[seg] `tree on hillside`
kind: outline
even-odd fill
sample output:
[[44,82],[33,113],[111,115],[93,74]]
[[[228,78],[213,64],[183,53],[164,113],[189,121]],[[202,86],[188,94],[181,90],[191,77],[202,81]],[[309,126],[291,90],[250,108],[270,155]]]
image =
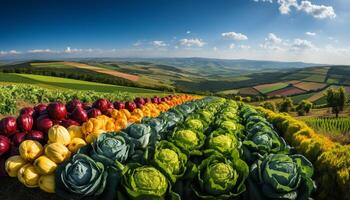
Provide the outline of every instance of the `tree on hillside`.
[[345,92],[345,91],[343,87],[341,87],[337,89],[331,89],[333,88],[328,89],[326,93],[325,94],[327,101],[327,105],[332,108],[332,113],[336,114],[336,117],[338,117],[339,113],[344,110],[343,109],[346,101]]
[[300,116],[304,115],[310,112],[311,109],[313,105],[313,103],[307,100],[302,100],[298,105],[296,108],[296,110]]
[[275,112],[277,110],[276,105],[275,103],[270,101],[268,101],[261,103],[260,106],[267,109],[271,110]]
[[282,102],[279,105],[279,111],[282,112],[289,112],[293,110],[294,108],[294,104],[292,99],[288,97],[284,97]]

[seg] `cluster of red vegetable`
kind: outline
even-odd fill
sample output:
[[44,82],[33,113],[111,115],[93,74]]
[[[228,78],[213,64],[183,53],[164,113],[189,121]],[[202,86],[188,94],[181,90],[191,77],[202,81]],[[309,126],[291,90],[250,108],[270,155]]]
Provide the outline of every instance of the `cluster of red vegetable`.
[[[119,101],[111,102],[106,99],[99,99],[92,104],[84,103],[77,99],[73,99],[65,104],[61,102],[54,102],[47,104],[39,104],[33,107],[26,107],[21,109],[18,117],[6,117],[0,120],[0,167],[3,168],[5,160],[9,156],[18,154],[18,147],[21,142],[25,140],[36,140],[43,144],[45,144],[47,140],[47,132],[53,125],[58,124],[67,128],[72,125],[80,125],[89,119],[102,114],[109,116],[113,109],[126,109],[132,112],[135,108],[140,108],[147,103],[159,103],[170,100],[174,97],[173,96],[146,98],[138,97],[131,101],[123,102]],[[4,175],[4,170],[0,168],[0,176]]]

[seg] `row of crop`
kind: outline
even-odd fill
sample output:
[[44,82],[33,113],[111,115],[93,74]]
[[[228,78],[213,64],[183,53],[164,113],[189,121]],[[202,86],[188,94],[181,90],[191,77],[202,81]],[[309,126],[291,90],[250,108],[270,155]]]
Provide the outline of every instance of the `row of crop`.
[[110,99],[129,100],[135,97],[130,93],[124,92],[102,93],[91,91],[64,90],[51,90],[29,85],[4,85],[0,87],[0,100],[1,98],[0,107],[0,114],[4,115],[7,114],[14,114],[18,110],[17,106],[17,102],[20,103],[23,101],[33,104],[44,103],[56,101],[60,101],[67,102],[72,99],[79,99],[83,102],[92,102],[98,99],[103,98]]
[[284,140],[278,136],[271,124],[256,111],[250,107],[241,105],[241,109],[236,102],[219,99],[215,99],[193,113],[176,110],[163,113],[161,117],[144,120],[139,124],[134,124],[120,132],[105,133],[99,136],[95,142],[80,149],[74,157],[58,167],[55,176],[56,191],[59,196],[66,199],[76,199],[95,196],[106,199],[224,199],[267,199],[276,198],[299,199],[308,199],[314,189],[314,184],[311,178],[313,171],[312,165],[307,159],[300,155],[294,154]]
[[245,133],[242,138],[243,158],[250,166],[250,172],[248,180],[248,190],[250,199],[305,199],[309,199],[311,195],[315,192],[316,187],[312,179],[313,173],[313,164],[303,156],[295,153],[285,141],[276,131],[272,124],[271,125],[263,115],[252,107],[247,105],[242,105],[241,112],[241,120],[244,125],[245,123]]
[[306,122],[306,123],[314,129],[318,131],[322,131],[323,133],[334,134],[346,134],[350,133],[350,119],[348,118],[321,118],[315,117],[317,118],[310,117],[302,120]]
[[[173,172],[177,174],[173,176],[179,177],[184,173],[184,169],[179,162],[184,162],[184,156],[176,146],[162,139],[168,137],[175,127],[184,122],[184,120],[194,109],[194,107],[183,107],[181,108],[168,111],[161,116],[156,118],[143,120],[143,123],[131,125],[122,132],[108,132],[103,134],[93,143],[80,149],[78,153],[70,161],[59,167],[56,173],[56,192],[61,198],[68,199],[75,199],[79,198],[97,196],[101,199],[127,199],[131,198],[144,199],[154,199],[162,197],[170,199],[174,193],[171,192],[171,179],[166,178]],[[99,172],[94,174],[81,172],[78,168],[85,163],[89,163],[90,168],[98,168]],[[160,165],[165,169],[170,166],[171,170],[163,171],[159,168],[154,167],[158,156],[164,159]],[[205,103],[210,102],[204,107],[213,105],[208,98]],[[89,179],[79,178],[84,175],[92,177]],[[158,152],[162,147],[164,147],[165,152]],[[139,190],[143,190],[138,194]]]
[[[33,108],[27,107],[22,109],[18,118],[10,117],[3,118],[0,122],[0,146],[1,170],[4,166],[5,159],[10,156],[5,165],[7,173],[11,176],[17,176],[20,181],[25,185],[29,187],[38,186],[39,176],[39,174],[43,175],[43,183],[47,179],[52,180],[52,174],[60,163],[65,161],[81,147],[93,141],[101,134],[107,131],[118,131],[135,122],[139,122],[143,119],[151,117],[155,117],[175,106],[199,97],[183,95],[184,96],[173,96],[162,99],[158,99],[152,103],[145,103],[152,100],[140,98],[135,99],[135,103],[131,102],[124,103],[120,102],[114,102],[114,105],[105,99],[100,99],[93,103],[92,107],[88,107],[76,99],[69,102],[65,105],[59,102],[50,103],[49,105],[40,104]],[[38,176],[32,176],[35,172]],[[27,168],[21,165],[26,164]],[[19,154],[21,156],[11,156]],[[48,191],[46,188],[41,189]],[[45,179],[46,176],[50,177]]]
[[322,135],[316,133],[303,122],[297,120],[284,113],[277,113],[261,108],[257,108],[266,115],[267,119],[277,127],[281,135],[299,152],[305,155],[314,163],[315,167],[316,180],[319,190],[317,197],[320,199],[328,199],[331,197],[335,199],[343,199],[347,200],[350,199],[350,145],[345,145],[343,146]]

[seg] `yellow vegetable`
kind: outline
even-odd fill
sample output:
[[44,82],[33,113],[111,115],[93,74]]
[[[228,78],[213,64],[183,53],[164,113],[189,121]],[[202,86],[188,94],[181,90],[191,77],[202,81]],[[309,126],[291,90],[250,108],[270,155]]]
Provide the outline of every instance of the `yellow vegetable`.
[[45,149],[45,155],[51,160],[58,164],[61,163],[67,159],[70,158],[71,154],[71,153],[66,146],[60,143],[52,143],[48,145],[47,145]]
[[38,172],[37,172],[32,164],[27,164],[23,166],[19,169],[17,176],[19,181],[27,187],[34,188],[34,187],[38,187],[38,184],[40,176]]
[[83,139],[79,138],[75,138],[73,139],[72,139],[70,144],[68,145],[68,149],[73,153],[75,153],[82,147],[88,144],[86,144],[86,143]]
[[39,183],[38,183],[41,190],[42,190],[49,193],[55,193],[55,175],[53,174],[49,174],[51,175],[42,175],[39,180]]
[[33,164],[37,172],[43,175],[51,174],[52,173],[56,171],[57,165],[54,161],[50,160],[47,156],[43,155],[36,159]]
[[86,136],[85,140],[87,143],[91,143],[93,142],[97,139],[99,135],[107,131],[101,130],[97,130],[93,132]]
[[26,162],[25,160],[21,158],[21,156],[16,155],[11,157],[10,157],[6,160],[5,165],[5,169],[9,176],[12,177],[16,177],[19,169],[26,164]]
[[74,138],[83,138],[82,128],[81,126],[73,125],[71,126],[67,129],[69,133],[71,140]]
[[59,125],[55,125],[49,129],[48,134],[49,142],[53,143],[57,142],[62,144],[67,145],[69,144],[71,139],[68,130],[64,127]]
[[24,160],[28,161],[32,161],[39,157],[43,152],[43,148],[41,144],[39,142],[32,140],[26,140],[22,142],[19,147],[19,151],[20,155]]
[[88,135],[88,134],[97,130],[105,129],[104,128],[103,120],[102,120],[95,118],[90,118],[87,122],[83,123],[82,128],[82,130],[83,134]]

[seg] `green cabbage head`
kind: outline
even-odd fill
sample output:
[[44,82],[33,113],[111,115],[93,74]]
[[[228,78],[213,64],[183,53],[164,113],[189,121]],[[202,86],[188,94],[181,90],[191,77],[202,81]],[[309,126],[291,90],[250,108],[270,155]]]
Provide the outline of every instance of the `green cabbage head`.
[[105,133],[100,135],[95,142],[90,145],[92,146],[87,146],[80,149],[79,153],[86,153],[92,157],[96,161],[102,162],[104,165],[108,166],[115,165],[116,160],[121,163],[125,163],[129,157],[129,155],[133,154],[134,150],[136,144],[123,132],[115,133],[110,133]]
[[195,195],[201,199],[213,199],[222,200],[233,199],[241,194],[247,190],[244,183],[249,173],[249,169],[246,163],[239,158],[237,153],[235,158],[231,161],[221,154],[217,153],[206,158],[198,167],[198,173],[197,178],[192,186]]
[[243,142],[243,156],[246,162],[251,163],[265,155],[271,153],[288,153],[289,151],[289,147],[282,138],[277,135],[272,129],[267,130],[269,131],[262,131],[255,133],[250,133],[248,134]]
[[88,197],[100,195],[104,191],[106,184],[106,180],[108,175],[105,169],[103,164],[95,161],[89,157],[83,154],[79,154],[74,155],[71,160],[59,166],[55,172],[56,192],[59,196],[65,199],[81,199],[85,197]]
[[204,126],[201,120],[199,119],[188,119],[190,120],[186,120],[184,123],[184,126],[189,129],[196,131],[200,131],[203,132],[204,130]]
[[127,164],[123,170],[123,174],[122,184],[124,188],[130,199],[136,200],[164,200],[169,192],[170,188],[170,184],[166,177],[160,171],[155,168],[151,166],[142,166],[136,163]]
[[221,153],[226,154],[238,149],[241,147],[241,143],[235,136],[231,134],[227,134],[226,131],[222,130],[223,129],[218,129],[210,134],[208,140],[207,149],[212,149],[220,152]]
[[186,172],[187,156],[183,153],[182,153],[180,149],[173,144],[167,141],[160,141],[156,146],[155,152],[154,155],[154,160],[155,166],[160,169],[160,171],[164,173],[169,179],[173,183],[175,183],[178,178],[182,177],[185,173]]
[[254,199],[258,200],[263,199],[276,199],[299,200],[308,200],[315,187],[315,185],[311,178],[313,174],[313,166],[303,155],[294,155],[290,156],[283,154],[270,154],[257,161],[251,166],[249,182],[250,199]]
[[171,141],[172,142],[184,152],[188,155],[191,151],[200,149],[204,144],[205,137],[204,134],[198,131],[193,131],[188,129],[184,129],[182,130],[178,130],[174,132],[172,136]]

